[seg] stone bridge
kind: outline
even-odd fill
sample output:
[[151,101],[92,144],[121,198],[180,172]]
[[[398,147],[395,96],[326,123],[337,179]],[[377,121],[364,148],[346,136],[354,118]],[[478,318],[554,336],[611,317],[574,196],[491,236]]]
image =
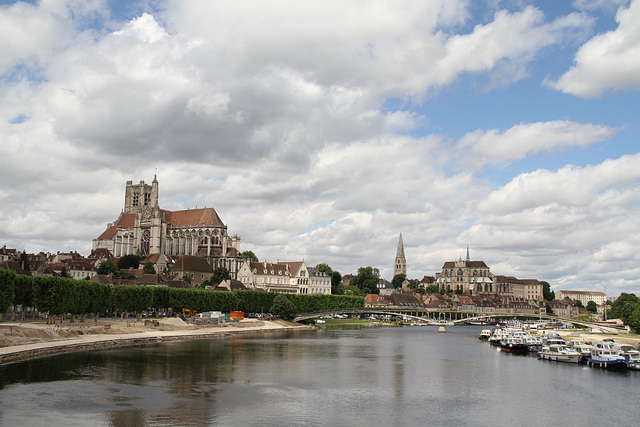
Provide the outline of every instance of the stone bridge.
[[[300,314],[293,320],[297,322],[340,314],[362,314],[387,315],[412,319],[417,321],[434,325],[443,323],[454,324],[461,324],[469,322],[485,320],[490,318],[499,319],[517,317],[525,317],[533,319],[541,319],[564,322],[578,325],[608,333],[616,333],[628,331],[623,327],[605,326],[592,322],[588,322],[548,315],[534,315],[530,313],[488,314],[477,315],[457,318],[460,314],[464,315],[466,313],[452,312],[429,312],[408,308],[399,307],[382,310],[378,308],[369,308],[365,307],[356,309],[345,309],[322,312]],[[455,314],[456,318],[452,319],[452,314]],[[438,317],[428,316],[438,314]],[[447,320],[447,313],[449,317]]]

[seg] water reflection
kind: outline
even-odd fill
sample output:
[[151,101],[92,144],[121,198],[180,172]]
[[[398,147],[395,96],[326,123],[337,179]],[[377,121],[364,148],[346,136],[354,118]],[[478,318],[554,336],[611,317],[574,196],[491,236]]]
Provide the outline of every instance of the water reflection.
[[146,425],[354,425],[501,425],[524,422],[535,425],[557,424],[571,410],[573,424],[620,424],[632,422],[638,414],[636,409],[638,373],[610,373],[582,367],[548,363],[529,357],[511,357],[476,339],[478,330],[463,327],[449,328],[446,334],[439,334],[432,328],[388,328],[336,331],[331,330],[290,332],[165,343],[146,347],[63,355],[0,367],[0,425],[39,425],[45,417],[53,425],[141,426]]

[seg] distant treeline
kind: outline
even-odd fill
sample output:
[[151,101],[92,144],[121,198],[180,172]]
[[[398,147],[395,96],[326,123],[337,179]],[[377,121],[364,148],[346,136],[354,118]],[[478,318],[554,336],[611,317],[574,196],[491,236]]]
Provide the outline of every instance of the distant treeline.
[[[135,312],[139,316],[150,309],[181,311],[187,309],[199,312],[212,311],[230,312],[237,311],[252,313],[269,312],[278,293],[246,290],[240,291],[216,291],[201,289],[119,285],[113,286],[88,281],[59,277],[37,277],[18,275],[9,270],[0,270],[0,313],[4,313],[10,306],[32,307],[42,313],[53,315],[71,314],[81,316],[88,314],[101,314],[111,310],[119,312]],[[287,294],[286,297],[294,304],[298,313],[321,312],[339,309],[364,307],[364,298],[353,296],[313,294],[309,295],[295,294]]]

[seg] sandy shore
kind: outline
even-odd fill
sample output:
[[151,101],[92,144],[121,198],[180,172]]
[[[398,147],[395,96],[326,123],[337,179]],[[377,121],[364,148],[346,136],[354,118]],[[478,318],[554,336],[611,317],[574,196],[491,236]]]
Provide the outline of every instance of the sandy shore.
[[309,327],[282,321],[262,321],[249,319],[238,322],[216,325],[197,326],[188,324],[177,318],[159,319],[158,327],[132,320],[101,319],[98,323],[66,323],[55,325],[47,325],[42,322],[0,322],[0,365],[31,358],[45,356],[74,351],[132,346],[156,343],[164,341],[201,338],[292,329],[304,329]]

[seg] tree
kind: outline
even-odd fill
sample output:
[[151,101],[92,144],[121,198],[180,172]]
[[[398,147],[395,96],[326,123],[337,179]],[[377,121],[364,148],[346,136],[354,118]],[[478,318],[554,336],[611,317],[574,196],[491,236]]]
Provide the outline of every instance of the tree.
[[259,262],[259,260],[257,256],[252,251],[248,250],[243,252],[242,253],[243,256],[247,261],[252,262]]
[[156,273],[154,265],[152,262],[146,262],[143,266],[143,274],[154,274]]
[[327,264],[325,263],[320,263],[315,266],[315,269],[327,275],[327,276],[331,276],[333,272],[332,268]]
[[394,276],[391,283],[395,289],[401,288],[403,283],[406,279],[406,275],[402,273],[401,273]]
[[0,269],[0,322],[2,319],[2,315],[8,308],[10,306],[14,304],[16,275],[14,271],[10,270]]
[[139,255],[134,254],[130,254],[121,257],[118,261],[117,266],[120,270],[124,269],[125,270],[131,268],[138,269],[140,261],[144,258]]
[[[26,307],[33,307],[33,292],[34,294],[33,285],[33,277],[24,275],[16,275],[15,286],[15,290],[14,305],[21,305],[22,316],[22,320],[25,320],[26,316],[25,311]],[[35,310],[33,314],[35,317]]]
[[357,287],[366,294],[379,294],[378,284],[380,279],[379,276],[379,271],[377,268],[373,268],[369,266],[370,267],[360,267],[358,271],[358,275],[351,279],[350,284]]
[[585,308],[583,304],[580,300],[579,300],[574,301],[576,302],[577,307],[581,308]]
[[420,285],[420,283],[417,279],[414,279],[410,280],[407,286],[409,289],[415,292],[417,292],[418,289]]
[[344,294],[344,289],[345,289],[342,282],[342,277],[341,273],[337,271],[333,271],[331,275],[331,289],[332,289],[331,293],[335,295],[340,295]]
[[64,277],[66,278],[70,277],[69,272],[68,274],[67,270],[65,266],[63,266],[60,273],[60,277]]
[[351,284],[349,286],[344,289],[344,295],[355,296],[364,296],[364,292],[357,287]]
[[[625,293],[621,293],[621,294],[612,305],[612,312],[611,314],[612,318],[623,318],[623,309],[626,304],[631,304],[631,306],[637,305],[640,301],[640,299],[634,294]],[[624,311],[624,315],[630,315],[629,308],[628,306]]]
[[272,306],[270,310],[272,314],[285,320],[293,320],[297,312],[296,306],[283,294],[278,294],[275,298]]
[[543,296],[546,301],[551,301],[555,299],[555,292],[550,290],[550,286],[549,282],[544,281],[539,282],[543,285]]
[[105,260],[100,263],[96,269],[96,273],[99,274],[105,275],[114,274],[118,272],[118,267],[110,261],[109,260]]
[[23,271],[28,272],[30,271],[30,266],[28,260],[28,256],[26,252],[26,250],[24,250],[20,255],[19,259],[20,265]]
[[598,312],[597,311],[597,304],[593,301],[589,301],[587,304],[586,308],[589,312],[594,313]]
[[430,294],[440,293],[437,285],[433,284],[428,286],[425,289],[425,293]]
[[636,333],[640,331],[640,305],[638,305],[634,311],[633,311],[629,317],[629,322],[628,324]]
[[220,266],[221,267],[217,267],[214,271],[213,274],[208,281],[210,285],[215,287],[223,281],[232,279],[229,270],[224,267]]

